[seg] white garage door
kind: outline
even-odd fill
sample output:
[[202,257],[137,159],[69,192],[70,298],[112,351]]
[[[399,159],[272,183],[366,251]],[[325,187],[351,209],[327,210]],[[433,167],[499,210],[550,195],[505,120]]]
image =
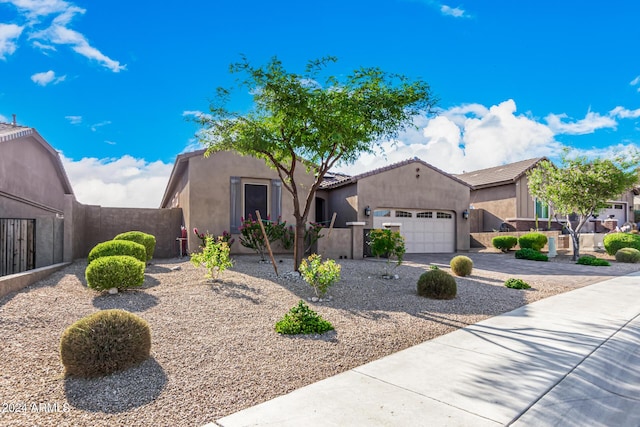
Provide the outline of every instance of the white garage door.
[[400,232],[405,239],[406,253],[450,253],[455,252],[455,220],[454,213],[450,211],[422,210],[380,209],[375,209],[374,214],[374,228],[384,228],[389,225],[396,225],[400,227]]
[[612,215],[617,221],[618,226],[622,226],[627,220],[626,215],[626,204],[620,203],[611,203],[607,208],[600,212],[599,219],[604,220],[608,218]]

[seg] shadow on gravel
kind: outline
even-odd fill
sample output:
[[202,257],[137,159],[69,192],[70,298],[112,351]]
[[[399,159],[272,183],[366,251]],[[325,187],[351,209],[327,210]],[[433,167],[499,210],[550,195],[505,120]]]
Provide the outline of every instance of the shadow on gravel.
[[260,295],[260,291],[255,288],[248,286],[248,285],[225,280],[220,280],[214,281],[210,279],[206,282],[211,286],[212,291],[220,296],[246,300],[254,304],[260,304],[261,300],[256,295]]
[[124,412],[147,404],[155,400],[163,390],[167,382],[167,376],[162,368],[152,356],[141,364],[125,371],[116,373],[105,377],[88,379],[69,377],[65,378],[65,393],[68,403],[78,409],[92,412],[115,413]]
[[127,291],[121,291],[114,295],[106,293],[101,294],[93,298],[93,306],[101,310],[112,309],[120,309],[132,312],[143,312],[159,304],[159,300],[156,296],[148,294],[144,292],[135,290],[129,290]]

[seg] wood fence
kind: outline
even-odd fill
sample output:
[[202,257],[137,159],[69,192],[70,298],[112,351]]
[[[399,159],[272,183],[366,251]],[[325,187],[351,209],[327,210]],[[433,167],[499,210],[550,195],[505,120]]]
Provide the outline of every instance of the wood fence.
[[18,219],[0,218],[0,276],[8,275],[18,273],[35,268],[35,219]]

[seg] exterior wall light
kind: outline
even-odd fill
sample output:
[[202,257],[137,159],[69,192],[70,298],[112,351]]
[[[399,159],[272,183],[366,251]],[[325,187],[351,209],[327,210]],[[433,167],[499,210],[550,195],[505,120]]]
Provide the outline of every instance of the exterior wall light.
[[468,220],[469,218],[469,212],[466,208],[463,212],[462,210],[462,215],[463,219]]
[[370,206],[366,206],[364,209],[364,214],[367,218],[368,217],[371,215],[371,210]]

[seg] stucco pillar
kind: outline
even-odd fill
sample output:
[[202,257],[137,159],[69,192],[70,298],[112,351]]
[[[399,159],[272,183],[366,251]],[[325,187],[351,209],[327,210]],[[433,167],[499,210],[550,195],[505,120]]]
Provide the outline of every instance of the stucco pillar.
[[74,196],[67,193],[64,197],[64,206],[63,245],[63,262],[72,262],[74,258],[73,247],[74,231],[73,214]]
[[352,240],[352,244],[351,253],[353,259],[364,259],[364,252],[363,248],[364,240],[364,230],[365,222],[347,222],[346,225],[351,228]]

